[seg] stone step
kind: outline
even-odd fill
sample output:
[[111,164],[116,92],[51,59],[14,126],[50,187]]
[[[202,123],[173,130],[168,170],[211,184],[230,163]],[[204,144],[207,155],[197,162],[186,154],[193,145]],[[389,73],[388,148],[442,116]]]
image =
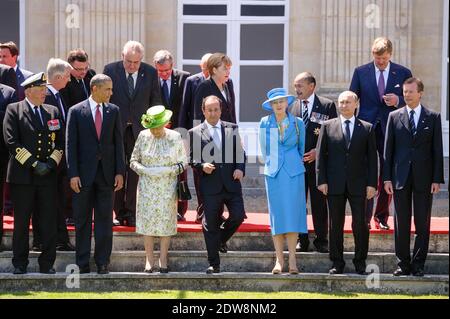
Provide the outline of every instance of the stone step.
[[24,275],[0,274],[0,292],[39,291],[75,292],[86,291],[100,292],[123,291],[136,291],[169,290],[252,291],[264,292],[281,291],[324,292],[334,293],[339,292],[381,293],[422,294],[435,294],[448,295],[449,275],[429,275],[422,277],[397,277],[387,274],[364,276],[349,274],[331,276],[327,274],[319,274],[307,273],[296,275],[281,274],[275,275],[264,273],[242,273],[224,272],[212,275],[196,272],[173,272],[166,274],[153,273],[151,274],[122,272],[124,273],[111,273],[107,275],[99,275],[95,273],[79,275],[74,274],[70,276],[66,273],[58,273],[54,275],[31,273]]
[[[246,252],[236,251],[230,251],[225,254],[221,254],[221,270],[228,272],[271,272],[275,262],[275,253],[251,251]],[[170,270],[177,272],[202,272],[208,267],[206,251],[169,251],[169,258]],[[145,252],[117,251],[112,253],[110,266],[110,270],[116,272],[142,272],[145,265]],[[315,252],[309,253],[297,253],[297,266],[301,272],[312,273],[327,273],[331,265],[328,254],[323,254]],[[378,273],[392,273],[397,267],[397,261],[394,253],[369,253],[367,260],[368,272],[374,271]],[[429,254],[425,266],[425,274],[449,274],[449,254]],[[66,267],[75,263],[75,252],[58,252],[55,267],[56,271],[61,272],[66,271]],[[2,252],[0,256],[0,273],[6,273],[14,271],[11,262],[12,252]],[[30,252],[28,271],[35,272],[39,270],[37,259],[40,253]],[[346,267],[344,272],[355,273],[352,261],[354,253],[345,253]],[[287,268],[288,256],[286,251],[285,256],[285,264]],[[91,269],[95,271],[96,267],[92,259]],[[158,257],[158,251],[154,254]]]
[[[266,232],[236,232],[228,243],[230,250],[247,251],[273,251],[274,248],[271,234]],[[203,233],[199,232],[179,232],[176,236],[172,237],[170,249],[175,251],[182,250],[206,250]],[[114,232],[113,245],[113,250],[117,251],[128,250],[144,250],[143,237],[133,232]],[[378,232],[379,231],[370,233],[369,252],[394,252],[394,233]],[[449,253],[449,234],[431,234],[429,245],[429,253]],[[344,233],[344,251],[354,251],[354,242],[353,235],[349,233]],[[12,232],[6,232],[3,239],[3,243],[5,250],[12,250]],[[71,242],[75,243],[74,233],[70,231]],[[314,239],[314,234],[310,234],[310,242],[312,243]],[[414,235],[411,235],[411,247],[413,247]],[[160,241],[155,240],[157,249]],[[32,241],[32,236],[30,232],[30,248]],[[313,249],[311,244],[309,249]]]

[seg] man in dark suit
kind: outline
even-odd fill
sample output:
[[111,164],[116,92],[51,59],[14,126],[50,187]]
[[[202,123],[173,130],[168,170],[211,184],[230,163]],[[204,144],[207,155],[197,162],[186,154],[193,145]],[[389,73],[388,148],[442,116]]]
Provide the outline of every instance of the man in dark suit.
[[[154,65],[157,72],[161,90],[161,95],[163,104],[165,107],[173,112],[172,120],[167,127],[173,129],[178,128],[178,121],[186,79],[190,76],[190,73],[173,68],[173,56],[168,50],[161,50],[156,52],[153,58]],[[185,221],[184,216],[188,207],[188,201],[184,200],[178,200],[178,213],[177,217],[178,221]],[[187,181],[187,172],[186,170],[177,177],[181,180]]]
[[115,92],[111,99],[111,103],[113,103],[119,107],[121,115],[124,141],[124,147],[126,163],[127,167],[125,177],[125,188],[115,194],[114,209],[117,219],[123,225],[135,227],[136,194],[138,178],[137,174],[129,168],[129,161],[137,138],[139,133],[143,128],[141,124],[141,116],[146,112],[149,107],[156,105],[161,104],[160,88],[157,73],[154,67],[142,62],[144,54],[144,48],[141,43],[134,41],[130,41],[125,44],[122,54],[122,60],[106,65],[103,73],[109,76],[112,80],[115,88]]
[[86,52],[82,49],[76,49],[69,52],[68,56],[67,61],[72,67],[70,71],[70,80],[66,87],[61,90],[62,97],[66,104],[67,109],[74,105],[79,103],[89,98],[90,94],[90,81],[96,73],[93,69],[90,69],[89,65],[88,56]]
[[[380,168],[377,187],[378,191],[376,209],[375,207],[374,219],[376,228],[389,229],[387,222],[389,215],[389,208],[392,197],[385,193],[382,181],[384,144],[386,126],[389,113],[405,105],[402,93],[402,85],[405,80],[412,76],[411,71],[403,66],[390,61],[393,49],[391,41],[383,36],[374,40],[372,47],[373,62],[366,64],[355,69],[349,90],[355,92],[360,99],[360,106],[358,118],[373,124],[375,132]],[[367,206],[366,210],[367,222],[370,224],[373,212],[374,200],[369,200]]]
[[95,223],[94,233],[95,237],[95,260],[98,274],[107,274],[113,240],[112,225],[113,194],[123,187],[123,176],[125,169],[123,147],[122,126],[119,109],[116,105],[109,103],[113,85],[112,81],[107,75],[97,74],[91,81],[91,90],[92,94],[90,98],[72,107],[69,111],[67,127],[66,153],[68,172],[71,187],[74,192],[73,197],[73,205],[76,233],[76,262],[80,269],[80,273],[90,273],[89,263],[91,246],[92,214],[94,209]]
[[[62,130],[65,132],[65,128],[67,113],[66,105],[60,93],[61,90],[65,87],[69,80],[71,67],[67,62],[57,58],[51,58],[48,63],[47,68],[48,81],[47,86],[47,93],[44,103],[58,108],[61,119]],[[67,212],[67,204],[70,200],[70,188],[64,154],[62,162],[58,167],[57,182],[57,244],[57,250],[64,251],[74,251],[75,247],[70,242],[65,220]],[[33,240],[32,251],[39,251],[41,246],[41,234],[39,230],[40,217],[40,212],[36,209],[33,213],[32,225],[33,223]]]
[[354,92],[346,91],[340,94],[338,101],[339,117],[325,122],[322,126],[317,145],[317,159],[316,164],[318,189],[327,197],[330,214],[330,258],[332,262],[332,267],[328,273],[333,274],[343,274],[345,263],[343,255],[343,236],[346,202],[349,201],[352,214],[352,229],[355,242],[355,255],[353,262],[357,274],[366,274],[366,263],[369,241],[369,229],[365,217],[365,208],[367,199],[372,199],[376,192],[377,178],[377,161],[375,135],[371,124],[356,118],[355,114],[358,104],[358,97]]
[[29,77],[34,74],[29,71],[22,68],[19,68],[17,63],[19,56],[19,51],[17,46],[14,42],[10,41],[5,43],[0,44],[0,63],[7,65],[14,69],[16,77],[16,86],[14,88],[18,97],[18,101],[22,101],[25,97],[24,90],[21,84]]
[[[221,113],[220,100],[217,96],[210,96],[205,98],[202,107],[205,118],[204,122],[189,131],[190,141],[190,160],[193,167],[203,171],[200,180],[200,191],[203,195],[204,201],[203,231],[207,249],[209,266],[205,273],[210,274],[220,272],[220,262],[219,251],[220,247],[225,245],[243,221],[245,215],[241,181],[245,173],[245,153],[242,147],[237,124],[226,122],[220,120]],[[223,205],[226,205],[229,211],[229,217],[223,225],[220,216],[223,210]]]
[[[316,158],[316,146],[321,126],[327,119],[337,118],[336,108],[334,102],[328,99],[315,94],[316,82],[315,78],[309,71],[298,74],[294,81],[294,86],[298,97],[290,110],[292,114],[303,119],[306,129],[304,162],[306,170],[305,178],[306,194],[306,198],[310,194],[311,213],[313,220],[313,224],[316,237],[313,244],[318,252],[324,253],[328,253],[328,210],[325,196],[317,189],[316,180],[315,164]],[[309,242],[308,234],[300,234],[297,247],[297,251],[308,252]]]
[[[387,193],[394,196],[395,213],[395,251],[399,262],[393,276],[409,275],[412,271],[413,276],[423,276],[425,263],[428,251],[432,202],[432,196],[440,191],[440,183],[444,183],[443,170],[443,155],[442,132],[440,113],[436,113],[421,105],[421,99],[424,89],[423,83],[417,78],[410,78],[403,83],[403,93],[406,103],[405,107],[394,112],[390,113],[386,130],[384,182],[384,187]],[[414,207],[415,241],[412,260],[410,253],[410,239],[412,208]]]
[[4,122],[3,135],[10,154],[7,176],[7,180],[10,184],[11,196],[14,206],[13,258],[14,274],[23,274],[27,272],[29,245],[29,225],[31,213],[37,209],[40,213],[40,221],[39,226],[42,239],[42,252],[38,260],[41,273],[56,274],[53,266],[56,255],[56,221],[57,210],[55,201],[57,186],[57,167],[62,158],[63,150],[63,132],[58,110],[56,107],[44,104],[46,88],[46,75],[42,72],[30,77],[21,84],[25,89],[26,99],[20,102],[11,104],[7,107]]
[[[2,245],[1,247],[3,232],[3,186],[5,182],[6,173],[7,169],[7,165],[9,157],[9,152],[6,147],[2,134],[2,138],[0,138],[0,251],[2,251]],[[17,97],[14,89],[0,83],[0,132],[3,132],[3,122],[7,106],[12,103],[17,102]]]
[[13,68],[3,64],[0,64],[0,84],[3,84],[8,86],[14,89],[17,88],[17,84],[16,75]]

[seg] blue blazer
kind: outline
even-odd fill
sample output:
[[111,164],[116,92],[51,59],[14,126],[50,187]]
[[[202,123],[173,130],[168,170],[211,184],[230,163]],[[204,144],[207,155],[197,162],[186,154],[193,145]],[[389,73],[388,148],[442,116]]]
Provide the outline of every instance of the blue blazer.
[[[373,124],[380,120],[382,130],[383,134],[385,132],[389,113],[397,109],[394,107],[388,106],[379,99],[378,86],[376,79],[376,72],[374,62],[370,62],[370,63],[357,67],[354,72],[350,87],[350,90],[356,93],[360,99],[360,104],[358,118]],[[399,98],[399,104],[397,108],[402,108],[405,104],[403,96],[403,82],[412,76],[411,71],[407,68],[396,63],[390,62],[390,67],[389,74],[385,90],[385,94],[391,93],[396,94]]]
[[[264,175],[272,177],[275,177],[283,166],[290,177],[296,176],[305,172],[305,167],[303,163],[303,159],[305,144],[305,127],[302,120],[288,113],[289,125],[285,133],[284,140],[280,142],[280,136],[275,116],[272,114],[262,118],[260,122],[259,135],[261,152],[264,163]],[[297,120],[298,133],[295,123]]]
[[114,186],[114,179],[116,175],[124,175],[125,169],[125,165],[121,121],[119,108],[116,105],[108,103],[103,105],[103,118],[100,139],[98,139],[88,99],[68,109],[69,110],[66,133],[66,157],[69,179],[73,177],[80,177],[82,186],[91,186],[95,179],[99,163],[101,163],[105,179],[109,185]]

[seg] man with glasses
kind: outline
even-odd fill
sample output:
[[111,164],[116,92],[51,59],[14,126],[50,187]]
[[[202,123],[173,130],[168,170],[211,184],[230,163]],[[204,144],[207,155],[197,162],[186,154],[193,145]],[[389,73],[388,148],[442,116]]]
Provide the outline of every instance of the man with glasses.
[[61,92],[63,98],[66,103],[68,108],[85,100],[90,96],[90,82],[93,77],[96,73],[92,68],[91,70],[88,59],[88,54],[82,49],[76,49],[71,51],[70,51],[68,56],[67,61],[72,67],[70,79],[70,81],[67,85]]

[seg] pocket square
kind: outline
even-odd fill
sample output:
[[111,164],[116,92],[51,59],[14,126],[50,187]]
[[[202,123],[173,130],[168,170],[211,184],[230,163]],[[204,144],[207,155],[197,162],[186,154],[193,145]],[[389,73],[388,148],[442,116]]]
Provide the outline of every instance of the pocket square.
[[400,84],[395,85],[395,88],[399,88],[400,86]]

